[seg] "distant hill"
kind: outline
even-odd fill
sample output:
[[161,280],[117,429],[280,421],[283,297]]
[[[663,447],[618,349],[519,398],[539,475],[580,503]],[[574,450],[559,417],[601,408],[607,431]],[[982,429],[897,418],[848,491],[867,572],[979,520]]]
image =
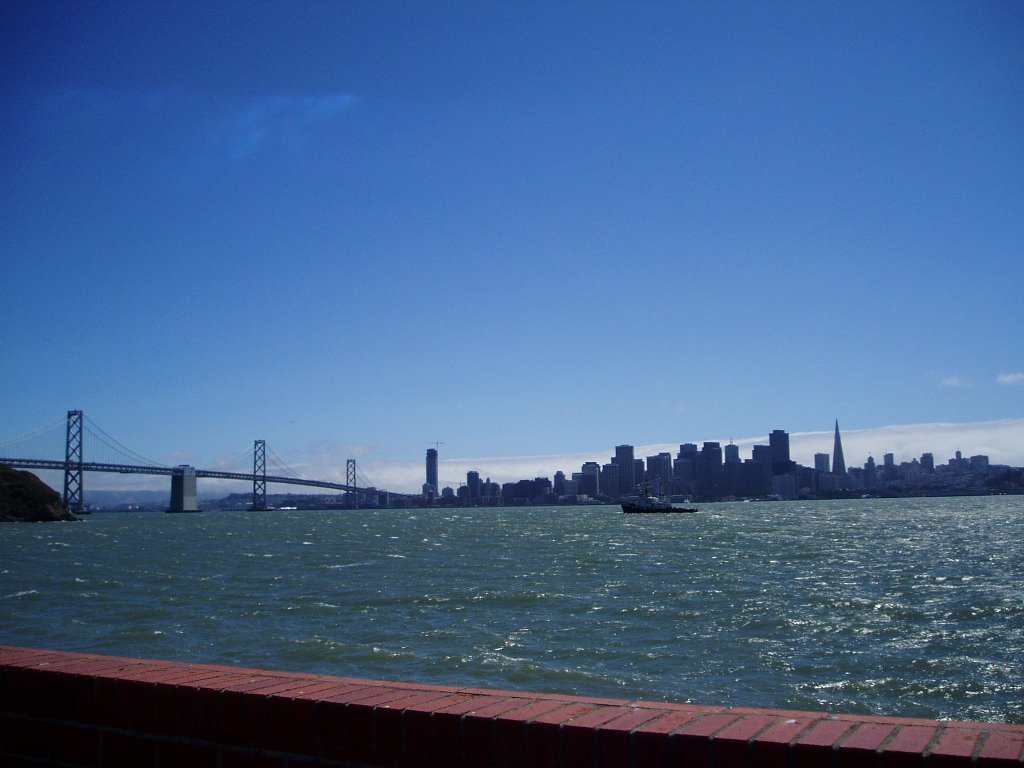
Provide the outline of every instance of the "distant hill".
[[169,505],[169,490],[156,491],[148,490],[95,490],[90,488],[86,492],[85,496],[88,507],[94,511],[106,509],[143,508],[166,509]]
[[78,519],[65,508],[59,494],[30,472],[17,470],[0,464],[0,522],[69,521]]

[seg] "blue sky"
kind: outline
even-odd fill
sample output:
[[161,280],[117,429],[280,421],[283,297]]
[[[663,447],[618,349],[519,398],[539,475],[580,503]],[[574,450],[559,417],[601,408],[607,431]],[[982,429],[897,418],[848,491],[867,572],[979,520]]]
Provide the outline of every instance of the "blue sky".
[[131,449],[164,463],[221,464],[260,438],[295,466],[345,460],[421,463],[425,448],[440,440],[446,459],[608,452],[618,443],[641,445],[762,436],[775,428],[809,432],[923,423],[971,423],[1024,418],[1024,302],[1020,301],[1024,234],[1024,5],[1015,2],[369,3],[6,3],[0,6],[0,308],[0,359],[5,381],[0,437],[11,438],[78,408]]

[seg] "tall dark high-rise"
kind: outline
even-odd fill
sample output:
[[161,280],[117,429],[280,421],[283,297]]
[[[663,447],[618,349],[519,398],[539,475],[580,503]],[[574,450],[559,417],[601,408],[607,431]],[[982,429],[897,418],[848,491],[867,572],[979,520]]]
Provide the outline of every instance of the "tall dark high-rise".
[[720,443],[705,441],[703,445],[701,451],[698,455],[698,460],[696,470],[696,495],[698,499],[707,500],[717,499],[721,494],[723,474],[723,453]]
[[601,468],[599,464],[591,461],[583,464],[581,468],[582,478],[579,489],[581,493],[594,497],[598,496],[603,490],[600,484],[600,480]]
[[846,475],[846,468],[838,423],[837,419],[835,423],[834,444],[832,463],[832,473],[838,475]]
[[466,485],[469,490],[469,497],[471,501],[478,501],[481,496],[481,486],[480,473],[474,469],[467,472],[467,478]]
[[773,474],[778,475],[782,475],[793,471],[795,465],[790,458],[790,452],[789,435],[786,431],[779,429],[775,429],[769,435],[769,443],[773,468]]
[[625,444],[616,446],[613,461],[618,466],[619,482],[618,495],[627,495],[636,493],[637,484],[634,451],[634,446]]
[[427,449],[426,456],[426,483],[435,494],[439,492],[438,483],[438,453],[437,449]]

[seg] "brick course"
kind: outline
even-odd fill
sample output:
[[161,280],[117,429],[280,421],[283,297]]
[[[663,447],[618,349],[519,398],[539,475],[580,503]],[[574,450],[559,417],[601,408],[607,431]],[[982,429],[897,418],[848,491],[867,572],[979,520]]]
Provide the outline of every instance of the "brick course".
[[0,765],[62,766],[247,767],[421,768],[666,768],[686,765],[779,767],[980,766],[984,768],[1024,768],[1024,725],[950,722],[820,713],[698,706],[424,685],[147,660],[0,646]]

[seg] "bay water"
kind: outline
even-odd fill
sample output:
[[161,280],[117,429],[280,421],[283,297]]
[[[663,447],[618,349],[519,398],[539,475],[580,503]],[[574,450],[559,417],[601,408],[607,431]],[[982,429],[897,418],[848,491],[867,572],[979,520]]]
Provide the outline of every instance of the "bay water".
[[1024,723],[1024,497],[962,498],[708,504],[692,515],[624,515],[614,506],[388,510],[93,514],[81,523],[0,525],[0,644],[439,684],[706,704]]

